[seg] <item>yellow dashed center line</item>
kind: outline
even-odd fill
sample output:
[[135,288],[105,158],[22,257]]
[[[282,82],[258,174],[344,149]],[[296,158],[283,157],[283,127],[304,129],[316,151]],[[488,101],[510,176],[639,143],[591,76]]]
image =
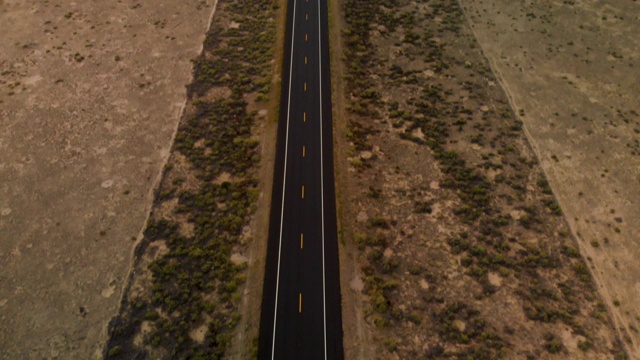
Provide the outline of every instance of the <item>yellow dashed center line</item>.
[[303,233],[301,233],[300,238],[300,248],[303,249],[304,243],[304,237]]
[[300,292],[299,297],[299,313],[303,312],[302,311],[302,295]]
[[302,187],[302,197],[304,200],[305,191],[304,184]]
[[307,147],[303,146],[302,151],[303,157],[307,156],[306,155],[306,148]]
[[305,41],[308,41],[308,34],[305,34]]
[[304,112],[303,115],[303,121],[306,122],[306,112]]
[[305,57],[305,64],[309,63],[308,62],[308,59],[306,55]]
[[307,89],[307,84],[305,81],[304,86],[304,91],[308,90]]

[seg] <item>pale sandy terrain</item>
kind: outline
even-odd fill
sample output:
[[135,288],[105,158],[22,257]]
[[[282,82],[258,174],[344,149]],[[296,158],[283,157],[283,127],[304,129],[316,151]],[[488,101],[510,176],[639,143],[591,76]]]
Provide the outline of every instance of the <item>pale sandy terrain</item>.
[[0,359],[87,359],[100,357],[106,334],[107,323],[116,312],[123,283],[130,266],[132,250],[144,225],[152,199],[152,192],[169,152],[171,142],[185,99],[185,85],[191,81],[191,59],[198,55],[214,6],[215,0],[161,0],[151,3],[128,0],[119,2],[3,0],[0,6],[0,177]]
[[592,1],[511,1],[503,0],[479,1],[461,0],[463,6],[478,39],[495,72],[502,81],[515,109],[519,110],[529,136],[572,230],[579,240],[581,252],[590,262],[601,293],[613,315],[632,358],[640,358],[640,264],[637,259],[640,254],[640,116],[640,90],[638,57],[640,53],[640,2],[624,0]]

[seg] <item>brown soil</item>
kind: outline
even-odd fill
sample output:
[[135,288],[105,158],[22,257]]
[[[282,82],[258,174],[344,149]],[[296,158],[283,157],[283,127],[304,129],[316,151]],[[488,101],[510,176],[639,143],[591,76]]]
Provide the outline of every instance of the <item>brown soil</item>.
[[[334,67],[334,108],[336,123],[336,164],[341,242],[341,270],[346,354],[348,359],[461,358],[551,358],[624,359],[626,355],[609,314],[599,295],[588,266],[578,252],[580,237],[574,238],[546,178],[544,157],[538,159],[519,118],[528,119],[530,111],[514,113],[509,97],[501,87],[456,2],[450,1],[365,3],[346,0],[340,5],[347,24],[335,18],[341,13],[333,9],[333,32],[343,36],[341,45],[332,44]],[[348,23],[354,12],[366,23],[364,36],[355,21]],[[590,265],[595,262],[585,253]]]
[[131,253],[148,214],[154,188],[166,159],[185,99],[185,87],[191,76],[191,60],[199,51],[216,1],[188,1],[160,0],[151,5],[133,1],[111,2],[71,2],[54,1],[0,1],[0,139],[0,262],[2,266],[0,273],[0,358],[77,359],[101,358],[108,320],[116,313],[122,287],[131,263]]
[[632,357],[640,359],[640,264],[637,260],[640,249],[637,239],[640,234],[640,103],[640,84],[637,79],[640,52],[638,16],[640,3],[620,0],[602,2],[554,1],[546,3],[501,1],[483,2],[462,0],[465,10],[478,39],[516,109],[523,109],[526,115],[522,117],[530,140],[534,147],[584,256],[588,258],[603,298],[611,312]]
[[270,195],[274,159],[280,84],[281,54],[275,55],[274,49],[282,50],[284,15],[283,3],[220,1],[201,55],[195,61],[194,78],[189,87],[187,103],[154,202],[142,242],[136,249],[135,265],[118,313],[110,324],[110,337],[105,352],[109,358],[252,358],[256,352],[268,226]]

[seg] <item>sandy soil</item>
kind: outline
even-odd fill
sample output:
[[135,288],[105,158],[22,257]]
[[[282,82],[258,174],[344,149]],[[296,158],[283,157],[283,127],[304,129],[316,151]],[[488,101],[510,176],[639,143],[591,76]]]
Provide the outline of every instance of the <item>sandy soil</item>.
[[[456,1],[402,1],[379,4],[344,0],[342,10],[350,23],[333,22],[343,37],[342,47],[333,46],[334,61],[343,63],[331,68],[344,74],[334,76],[336,135],[336,159],[341,243],[341,268],[346,358],[351,359],[405,359],[469,358],[486,359],[626,359],[619,337],[588,270],[595,261],[585,250],[581,232],[570,235],[574,221],[567,222],[546,179],[548,162],[535,140],[532,145],[520,119],[527,119],[534,111],[516,102],[509,87],[502,88]],[[612,233],[623,234],[628,220],[609,213]],[[610,237],[589,245],[595,250],[609,246],[615,241]],[[624,308],[627,302],[621,298],[612,305]],[[565,156],[563,151],[556,156],[561,164]],[[621,116],[635,115],[629,108]],[[614,171],[599,169],[607,177]],[[555,141],[572,139],[565,135]]]
[[100,357],[108,321],[116,312],[124,279],[129,269],[132,250],[146,219],[152,199],[152,192],[168,154],[172,137],[184,104],[185,88],[191,74],[190,60],[199,53],[215,0],[159,0],[152,5],[135,1],[106,2],[22,1],[0,1],[0,97],[0,264],[0,358],[83,359]]
[[275,149],[284,27],[283,3],[219,1],[202,52],[194,62],[194,79],[190,85],[185,109],[152,208],[144,238],[136,249],[135,262],[118,313],[109,324],[110,337],[105,351],[106,357],[121,359],[140,358],[160,359],[179,358],[252,358],[257,349],[262,287],[268,228],[269,208]]
[[590,262],[601,293],[612,313],[632,358],[640,358],[640,264],[637,260],[640,250],[640,203],[640,84],[638,80],[640,48],[639,2],[619,0],[597,1],[476,1],[462,0],[466,14],[483,49],[508,94],[515,109],[522,109],[521,118],[573,232],[579,240],[581,252]]

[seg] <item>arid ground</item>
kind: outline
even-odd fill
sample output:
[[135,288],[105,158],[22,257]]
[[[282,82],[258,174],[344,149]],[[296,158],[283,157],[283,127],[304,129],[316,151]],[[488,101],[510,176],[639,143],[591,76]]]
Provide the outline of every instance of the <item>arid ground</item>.
[[[640,359],[640,266],[638,262],[640,230],[640,164],[639,3],[634,1],[383,0],[375,1],[331,1],[333,95],[346,359],[506,358],[511,359]],[[282,0],[269,8],[237,6],[237,2],[221,1],[221,17],[204,40],[217,0],[96,2],[0,0],[0,245],[0,358],[86,359],[146,352],[154,357],[212,351],[234,358],[252,358],[257,330],[275,130],[273,119],[279,48],[272,54],[268,42],[281,43]],[[112,347],[106,347],[107,323],[117,314],[112,323]],[[192,83],[192,62],[199,54],[197,79]],[[229,66],[240,53],[243,66]],[[252,45],[247,35],[265,40]],[[121,303],[124,284],[130,288]]]
[[191,80],[191,60],[200,52],[215,0],[160,0],[152,3],[136,1],[30,1],[2,0],[0,4],[0,175],[0,336],[0,359],[79,359],[100,358],[106,337],[107,323],[116,312],[132,258],[132,251],[144,225],[153,197],[152,191],[164,166],[185,100],[186,86]]
[[525,128],[583,254],[588,259],[599,290],[618,327],[632,357],[640,359],[640,261],[640,110],[640,22],[640,2],[619,0],[599,1],[462,1],[465,12],[484,51],[516,110],[522,109]]
[[365,359],[500,358],[611,359],[636,358],[637,264],[632,263],[636,250],[638,182],[638,99],[633,60],[637,50],[637,19],[630,16],[637,4],[611,1],[611,6],[581,5],[573,1],[552,2],[464,1],[465,11],[457,1],[383,1],[369,3],[345,0],[333,12],[334,35],[343,39],[334,43],[334,105],[336,113],[337,163],[342,242],[342,279],[347,358]]
[[194,80],[188,87],[186,108],[178,127],[171,153],[163,174],[140,245],[136,249],[134,268],[118,313],[111,323],[105,354],[108,359],[148,358],[153,359],[189,358],[193,359],[250,358],[256,355],[268,222],[269,202],[273,170],[277,111],[279,99],[279,57],[273,49],[282,48],[284,26],[281,21],[285,8],[282,1],[243,0],[219,0],[214,18],[205,40],[203,51],[194,61]]

